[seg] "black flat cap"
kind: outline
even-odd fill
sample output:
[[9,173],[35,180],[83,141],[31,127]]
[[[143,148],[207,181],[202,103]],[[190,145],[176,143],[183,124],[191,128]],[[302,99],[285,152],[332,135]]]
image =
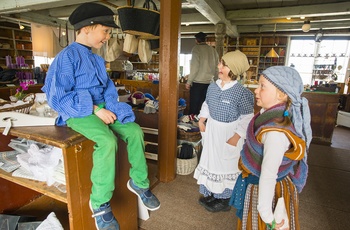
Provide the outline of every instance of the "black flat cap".
[[207,34],[203,33],[204,32],[200,32],[196,34],[195,37],[195,38],[200,39],[202,40],[206,38]]
[[75,30],[81,29],[81,28],[89,25],[100,24],[106,26],[115,28],[119,28],[116,24],[114,20],[114,12],[109,8],[101,4],[95,3],[84,3],[76,8],[72,13],[69,18],[69,21],[73,26]]

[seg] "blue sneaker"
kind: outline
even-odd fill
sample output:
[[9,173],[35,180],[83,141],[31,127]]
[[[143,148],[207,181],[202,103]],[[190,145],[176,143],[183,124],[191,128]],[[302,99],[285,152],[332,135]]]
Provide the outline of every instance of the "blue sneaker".
[[156,210],[160,208],[160,203],[156,196],[148,189],[150,188],[144,189],[140,188],[133,183],[132,179],[130,179],[127,184],[128,189],[132,192],[136,194],[142,201],[145,206],[148,210],[152,211]]
[[98,209],[93,209],[91,205],[91,201],[89,201],[89,206],[91,210],[93,213],[92,217],[95,218],[95,225],[97,230],[118,230],[120,229],[119,225],[112,212],[112,210],[109,202],[106,203],[101,205]]

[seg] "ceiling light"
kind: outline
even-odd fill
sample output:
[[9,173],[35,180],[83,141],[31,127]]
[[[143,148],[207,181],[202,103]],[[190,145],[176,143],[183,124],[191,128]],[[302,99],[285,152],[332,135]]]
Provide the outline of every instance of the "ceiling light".
[[288,20],[289,20],[292,18],[290,17],[285,18]]
[[[273,47],[272,47],[270,51],[267,53],[265,57],[274,58],[279,58],[279,56],[276,51],[275,51]],[[277,25],[275,23],[274,30],[274,39],[273,37],[274,41],[274,45],[277,46],[275,42],[275,38],[276,28]]]
[[273,49],[275,48],[271,48],[271,49],[266,55],[266,57],[275,58],[279,58],[279,56],[275,50]]
[[300,19],[305,19],[305,17],[304,16],[300,16]]
[[25,28],[19,21],[18,23],[20,30],[23,30]]
[[304,23],[302,27],[302,31],[304,32],[308,32],[310,29],[311,28],[310,21],[306,20],[308,21],[304,21]]

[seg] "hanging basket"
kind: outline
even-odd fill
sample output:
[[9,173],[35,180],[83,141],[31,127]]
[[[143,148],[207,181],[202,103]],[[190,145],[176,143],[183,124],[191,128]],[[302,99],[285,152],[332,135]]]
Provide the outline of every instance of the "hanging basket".
[[[160,18],[160,14],[155,4],[152,0],[145,0],[143,7],[144,8],[134,7],[134,0],[132,6],[126,6],[118,7],[117,9],[120,25],[123,32],[129,34],[137,36],[139,38],[147,40],[152,39],[159,39]],[[150,9],[149,3],[153,3],[153,9],[154,10]]]

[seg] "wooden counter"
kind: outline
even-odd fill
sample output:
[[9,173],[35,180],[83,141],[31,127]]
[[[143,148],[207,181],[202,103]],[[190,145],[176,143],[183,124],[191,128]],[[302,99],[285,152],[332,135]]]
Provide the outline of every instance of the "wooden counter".
[[[48,126],[36,127],[21,127],[11,128],[10,132],[10,136],[0,136],[1,140],[0,151],[8,150],[7,144],[9,143],[11,138],[18,137],[24,138],[62,148],[64,161],[67,194],[60,192],[55,188],[46,186],[46,183],[14,177],[4,171],[0,170],[0,182],[1,186],[0,193],[0,213],[12,213],[23,205],[28,204],[39,196],[44,195],[67,204],[69,216],[69,223],[70,229],[83,230],[88,230],[95,229],[94,221],[88,204],[91,190],[90,174],[92,166],[92,155],[94,143],[83,136],[67,127]],[[138,230],[137,197],[127,189],[126,183],[129,179],[129,171],[130,165],[128,161],[126,150],[126,144],[120,140],[116,162],[116,173],[115,190],[111,201],[111,205],[114,213],[122,229]],[[4,128],[0,128],[1,133]]]
[[[331,145],[332,138],[334,129],[336,124],[336,118],[338,110],[340,95],[335,93],[319,92],[305,92],[301,95],[308,99],[311,117],[311,121],[312,135],[313,136],[312,143],[327,145]],[[257,106],[255,102],[254,109],[254,114],[260,111],[261,107]],[[254,93],[255,88],[248,88]]]
[[331,145],[332,141],[333,132],[336,124],[336,118],[338,110],[339,101],[340,95],[335,93],[310,92],[305,92],[301,95],[308,99],[309,103],[310,110],[311,116],[311,121],[312,135],[313,137],[312,142],[318,144]]

